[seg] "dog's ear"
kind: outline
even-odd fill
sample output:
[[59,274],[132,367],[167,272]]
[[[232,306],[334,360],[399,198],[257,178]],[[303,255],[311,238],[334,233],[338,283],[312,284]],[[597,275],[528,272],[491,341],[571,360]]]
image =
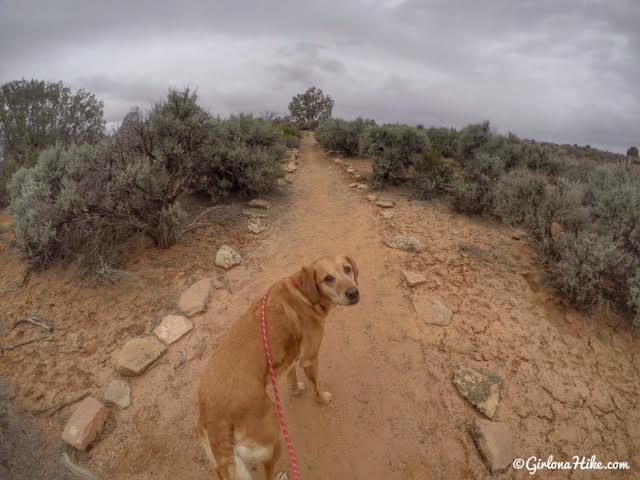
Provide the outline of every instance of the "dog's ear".
[[358,285],[358,273],[359,273],[357,264],[353,258],[349,256],[346,256],[347,261],[350,263],[353,271],[354,277],[355,284]]
[[302,267],[300,272],[296,275],[297,279],[297,286],[304,296],[313,304],[319,303],[320,299],[320,293],[318,289],[315,277],[315,268],[312,264]]

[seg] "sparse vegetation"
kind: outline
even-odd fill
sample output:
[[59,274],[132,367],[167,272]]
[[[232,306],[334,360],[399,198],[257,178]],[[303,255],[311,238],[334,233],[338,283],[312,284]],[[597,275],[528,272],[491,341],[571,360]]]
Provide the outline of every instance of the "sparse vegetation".
[[282,132],[268,122],[244,114],[223,120],[214,118],[197,104],[197,95],[188,89],[180,91],[173,90],[146,115],[136,108],[127,115],[118,131],[94,145],[86,144],[65,149],[59,145],[42,153],[34,168],[21,168],[10,182],[11,206],[17,245],[27,258],[43,267],[55,259],[62,257],[89,265],[115,263],[124,242],[136,235],[150,236],[158,247],[165,248],[175,243],[180,235],[184,215],[180,206],[180,197],[194,191],[206,192],[216,199],[233,194],[245,195],[269,190],[280,173],[279,166],[285,155]]
[[375,125],[375,121],[358,118],[351,122],[338,119],[327,119],[321,122],[315,131],[315,135],[318,142],[325,150],[352,156],[357,155],[359,151],[360,139],[361,134],[367,127]]
[[[373,185],[380,186],[410,181],[417,196],[424,198],[447,197],[457,210],[474,214],[487,212],[498,216],[507,222],[524,227],[531,233],[542,259],[548,265],[548,281],[577,305],[585,307],[604,301],[631,308],[635,323],[640,325],[640,191],[640,175],[627,160],[638,152],[630,148],[626,156],[601,151],[589,146],[561,145],[521,139],[512,134],[500,135],[492,132],[488,121],[466,127],[458,132],[454,129],[413,127],[405,125],[369,126],[358,138],[358,152],[373,160]],[[350,122],[333,120],[320,128],[319,141],[326,149],[335,150],[345,142],[345,132],[350,132]],[[353,135],[349,135],[347,152],[355,151]]]

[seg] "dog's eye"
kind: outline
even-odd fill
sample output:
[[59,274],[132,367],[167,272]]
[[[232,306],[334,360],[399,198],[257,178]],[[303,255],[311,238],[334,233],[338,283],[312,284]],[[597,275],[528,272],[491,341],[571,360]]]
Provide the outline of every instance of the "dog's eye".
[[326,277],[325,275],[324,282],[326,283],[330,283],[334,282],[335,278],[333,276],[329,275],[327,275]]
[[352,270],[352,268],[350,266],[346,265],[345,264],[344,269],[345,273],[350,274]]

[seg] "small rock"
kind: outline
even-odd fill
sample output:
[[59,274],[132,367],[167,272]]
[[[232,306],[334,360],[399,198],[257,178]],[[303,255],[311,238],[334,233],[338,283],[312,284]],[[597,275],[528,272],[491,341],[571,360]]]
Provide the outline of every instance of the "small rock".
[[266,200],[262,199],[254,199],[247,203],[249,207],[265,209],[269,209],[271,206],[270,202]]
[[464,366],[455,372],[453,383],[455,384],[459,392],[472,404],[489,418],[493,418],[496,412],[503,383],[501,378],[497,375],[484,369],[468,367]]
[[268,214],[267,213],[263,211],[246,209],[242,211],[242,213],[245,217],[254,218],[267,218]]
[[394,212],[390,210],[381,210],[379,212],[382,217],[388,220],[393,218],[394,216],[395,218],[395,212]]
[[251,233],[258,234],[266,230],[267,228],[266,223],[265,225],[264,221],[259,218],[251,218],[248,223],[248,229]]
[[242,258],[240,254],[232,248],[226,245],[222,245],[216,254],[215,260],[215,264],[228,270],[229,269],[241,263],[242,262]]
[[201,312],[206,309],[211,290],[211,278],[205,278],[196,282],[181,294],[178,301],[178,308],[189,317]]
[[288,184],[292,184],[294,180],[294,179],[292,175],[285,175],[284,179]]
[[277,185],[283,187],[281,186],[285,186],[289,183],[283,178],[278,178],[276,181],[276,183]]
[[352,183],[348,186],[351,188],[354,188],[358,186],[359,185],[356,181],[356,183]]
[[366,197],[368,201],[373,202],[377,201],[378,198],[377,195],[373,194],[370,194]]
[[123,409],[128,407],[131,402],[130,397],[131,391],[128,382],[124,379],[115,379],[110,382],[106,388],[104,395],[104,400],[117,406]]
[[356,173],[356,170],[352,167],[347,167],[346,171],[349,173]]
[[283,167],[283,170],[288,173],[292,173],[296,171],[297,170],[297,166],[295,162],[291,161]]
[[412,237],[398,236],[387,239],[384,243],[389,247],[396,249],[404,250],[410,252],[416,253],[420,253],[426,250],[426,247],[418,240]]
[[85,450],[89,444],[93,441],[108,417],[109,411],[101,402],[92,397],[87,397],[78,404],[71,417],[65,426],[62,435],[63,440],[74,447],[80,450]]
[[440,299],[421,295],[413,298],[412,300],[412,304],[417,314],[426,324],[433,325],[446,326],[450,324],[452,320],[453,313],[449,307]]
[[356,172],[357,173],[353,173],[353,175],[352,175],[354,179],[358,180],[362,178],[361,174]]
[[337,158],[335,158],[334,161],[334,163],[341,164],[343,164],[343,161],[341,159]]
[[162,321],[153,331],[153,332],[164,344],[169,345],[180,339],[184,335],[193,329],[193,324],[188,318],[178,315],[167,315]]
[[379,200],[375,202],[376,205],[383,208],[391,208],[395,206],[395,203],[390,201],[387,201]]
[[513,460],[513,435],[508,425],[503,423],[490,421],[482,419],[476,419],[474,424],[468,429],[486,465],[492,473],[503,471],[510,466]]
[[357,184],[357,188],[361,190],[367,190],[369,188],[368,185],[362,183],[358,183],[360,184]]
[[225,287],[224,283],[217,278],[213,280],[213,287],[217,290],[224,289]]
[[136,376],[141,374],[152,364],[166,352],[166,346],[154,337],[144,337],[140,338],[134,338],[127,341],[121,349],[114,355],[115,361],[116,369],[122,376]]
[[409,287],[414,287],[423,284],[427,282],[427,278],[422,274],[418,272],[404,270],[400,273],[403,279]]

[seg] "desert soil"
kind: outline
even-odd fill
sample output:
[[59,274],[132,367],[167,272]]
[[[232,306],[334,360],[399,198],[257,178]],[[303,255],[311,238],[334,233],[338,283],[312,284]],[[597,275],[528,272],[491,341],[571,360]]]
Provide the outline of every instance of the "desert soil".
[[[514,433],[514,456],[569,459],[574,455],[597,455],[601,461],[630,461],[631,472],[542,472],[538,478],[640,478],[640,339],[623,320],[607,310],[585,314],[572,309],[539,281],[542,271],[523,233],[488,219],[454,214],[445,204],[415,201],[399,189],[376,193],[396,203],[393,219],[382,218],[380,208],[367,201],[365,192],[347,186],[354,180],[307,135],[301,148],[300,164],[292,184],[271,198],[267,231],[257,236],[246,232],[246,219],[238,215],[243,205],[230,205],[211,212],[212,226],[191,231],[179,245],[163,251],[135,244],[129,247],[122,277],[114,284],[97,284],[58,264],[45,272],[28,274],[9,247],[8,218],[3,216],[0,249],[0,330],[2,346],[12,345],[44,334],[29,324],[12,325],[21,315],[38,314],[55,325],[55,331],[42,340],[0,354],[0,376],[5,382],[4,420],[0,425],[0,471],[16,479],[65,478],[57,465],[62,451],[102,479],[125,480],[179,479],[200,480],[216,478],[197,441],[195,392],[207,359],[234,320],[274,282],[320,256],[345,252],[356,259],[360,268],[361,302],[353,307],[338,307],[330,316],[321,353],[321,381],[333,394],[332,405],[320,407],[308,393],[300,399],[285,397],[285,409],[305,480],[348,479],[491,479],[468,433],[468,426],[482,415],[459,394],[451,380],[458,366],[482,367],[502,376],[505,386],[495,419],[509,424]],[[208,311],[193,318],[195,328],[142,376],[131,379],[132,406],[113,411],[106,427],[88,453],[77,452],[61,443],[60,433],[74,406],[64,407],[50,415],[36,412],[87,392],[100,397],[114,373],[111,355],[129,338],[150,333],[164,315],[174,312],[179,293],[194,281],[209,275],[218,280]],[[411,296],[426,294],[440,298],[455,312],[450,326],[427,325],[415,314]],[[382,240],[396,234],[415,236],[428,246],[426,252],[414,254],[388,248]],[[214,266],[215,252],[223,242],[241,251],[245,261],[227,272]],[[402,269],[421,271],[429,281],[411,290],[400,281]],[[493,478],[530,478],[528,472],[509,470]],[[364,160],[348,159],[348,163],[367,175],[369,166]],[[286,450],[279,464],[289,471]]]

